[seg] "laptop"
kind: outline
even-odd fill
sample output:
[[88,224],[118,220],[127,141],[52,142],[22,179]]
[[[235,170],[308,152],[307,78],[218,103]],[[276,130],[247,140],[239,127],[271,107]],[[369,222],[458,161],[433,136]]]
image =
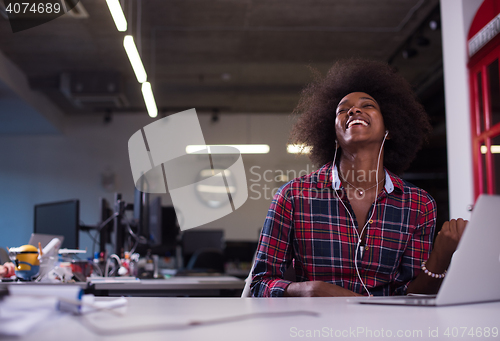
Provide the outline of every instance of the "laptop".
[[369,297],[362,301],[356,300],[356,302],[364,304],[405,305],[440,306],[495,301],[500,301],[500,195],[486,195],[482,194],[477,200],[470,220],[465,230],[454,254],[446,275],[439,290],[437,295],[394,296],[388,297]]
[[50,242],[53,240],[51,239],[58,238],[61,242],[60,246],[64,240],[64,236],[58,235],[53,235],[36,233],[32,233],[28,244],[33,246],[38,247],[38,243],[40,242],[42,249]]

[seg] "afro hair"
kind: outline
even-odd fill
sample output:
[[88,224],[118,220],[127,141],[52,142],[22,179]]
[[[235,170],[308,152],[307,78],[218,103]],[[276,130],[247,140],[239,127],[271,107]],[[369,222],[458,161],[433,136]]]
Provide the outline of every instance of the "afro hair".
[[431,129],[427,115],[423,107],[417,100],[409,83],[386,63],[361,59],[349,59],[336,62],[324,78],[317,75],[315,80],[304,89],[297,107],[294,111],[299,117],[292,130],[290,138],[292,143],[305,145],[311,147],[310,158],[313,163],[319,167],[332,160],[334,156],[336,135],[335,130],[336,108],[343,97],[354,92],[363,92],[368,94],[376,100],[380,107],[386,128],[390,133],[390,139],[386,141],[384,152],[384,166],[395,174],[400,174],[407,169],[426,139],[427,135]]

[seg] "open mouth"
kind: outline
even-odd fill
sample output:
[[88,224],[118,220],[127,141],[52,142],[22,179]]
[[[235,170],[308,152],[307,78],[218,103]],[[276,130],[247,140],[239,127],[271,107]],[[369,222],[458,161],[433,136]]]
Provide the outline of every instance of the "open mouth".
[[351,128],[352,126],[357,125],[368,126],[368,122],[365,121],[360,119],[356,119],[349,121],[347,124],[347,129]]

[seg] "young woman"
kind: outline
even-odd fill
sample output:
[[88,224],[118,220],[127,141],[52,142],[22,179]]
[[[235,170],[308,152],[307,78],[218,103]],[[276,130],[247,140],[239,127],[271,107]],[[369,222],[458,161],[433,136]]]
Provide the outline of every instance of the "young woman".
[[[414,293],[436,293],[466,224],[462,219],[445,222],[432,247],[436,220],[435,200],[427,193],[396,176],[408,167],[421,147],[430,128],[426,113],[415,97],[409,84],[386,64],[370,61],[353,59],[337,62],[324,79],[319,78],[305,89],[296,111],[301,115],[292,132],[292,141],[312,147],[310,157],[314,164],[321,166],[317,171],[291,181],[282,187],[274,197],[262,231],[252,277],[251,289],[253,296],[333,296],[388,295]],[[289,266],[294,266],[296,278],[293,282],[282,277]]]

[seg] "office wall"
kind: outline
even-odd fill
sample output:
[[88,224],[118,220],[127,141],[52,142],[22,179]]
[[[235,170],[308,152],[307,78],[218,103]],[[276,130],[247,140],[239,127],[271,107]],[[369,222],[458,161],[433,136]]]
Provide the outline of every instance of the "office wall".
[[481,4],[483,0],[441,0],[442,33],[445,93],[446,120],[449,178],[450,218],[470,218],[468,206],[474,203],[473,189],[472,154],[470,116],[470,109],[467,62],[467,35],[472,21],[477,10]]
[[[38,203],[75,198],[81,199],[81,219],[86,224],[95,224],[98,219],[98,198],[102,196],[112,201],[114,191],[123,193],[125,200],[132,201],[133,183],[128,161],[127,144],[128,138],[137,130],[151,121],[146,114],[115,116],[110,124],[104,124],[101,116],[81,117],[67,117],[64,121],[64,133],[49,135],[0,135],[0,246],[20,245],[27,241],[33,228],[33,206]],[[228,115],[220,114],[218,122],[211,122],[211,115],[202,115],[200,119],[207,143],[267,143],[271,145],[271,153],[267,155],[247,155],[243,157],[250,186],[255,184],[247,202],[238,211],[203,227],[224,228],[228,239],[240,239],[255,240],[269,205],[271,194],[269,188],[280,186],[272,178],[270,182],[256,180],[265,173],[268,177],[292,171],[298,174],[300,170],[309,171],[307,159],[285,154],[284,146],[287,140],[290,123],[287,115]],[[473,199],[470,135],[470,119],[465,47],[467,31],[481,0],[441,0],[444,67],[445,79],[450,200],[450,214],[452,218],[468,216],[467,205],[471,204]],[[115,188],[105,189],[101,183],[102,176],[115,176]],[[90,239],[83,236],[81,246],[90,245]],[[163,199],[166,205],[170,200],[166,194]]]
[[[80,200],[81,221],[89,226],[98,222],[98,197],[104,197],[111,201],[115,192],[123,193],[124,200],[133,202],[133,183],[128,156],[128,139],[133,133],[154,120],[143,114],[115,115],[111,123],[105,124],[101,116],[66,117],[63,133],[47,135],[0,135],[0,246],[17,246],[27,242],[33,229],[33,208],[34,204],[75,198]],[[248,185],[254,185],[249,193],[249,199],[242,207],[228,216],[205,225],[200,228],[224,228],[227,240],[256,240],[271,200],[271,189],[282,185],[274,180],[275,176],[292,170],[290,175],[312,171],[307,158],[287,154],[285,148],[290,128],[289,116],[285,114],[236,114],[232,115],[220,114],[218,122],[212,122],[211,115],[200,113],[199,117],[207,144],[263,143],[271,145],[271,153],[264,155],[243,155]],[[81,232],[80,248],[91,247],[91,239]],[[102,184],[102,178],[115,178],[114,187]],[[162,195],[162,201],[165,205],[171,202],[168,195]],[[265,171],[268,181],[261,179]]]

